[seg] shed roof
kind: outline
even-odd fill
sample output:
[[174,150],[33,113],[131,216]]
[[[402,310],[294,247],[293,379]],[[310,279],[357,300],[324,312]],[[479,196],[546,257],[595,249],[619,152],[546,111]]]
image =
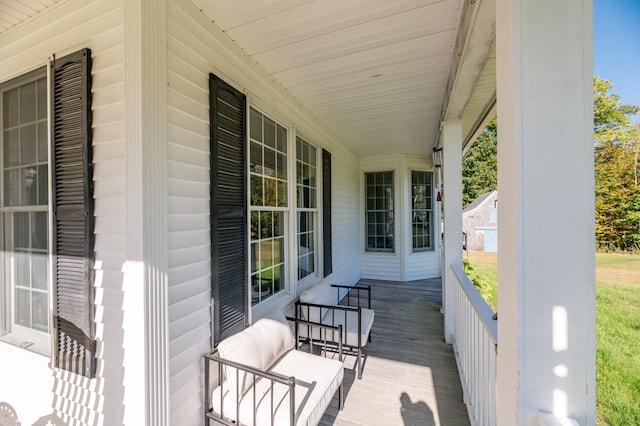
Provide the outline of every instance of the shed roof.
[[496,190],[483,194],[479,196],[470,204],[463,210],[463,214],[467,213],[477,208],[493,195],[494,193],[497,194]]

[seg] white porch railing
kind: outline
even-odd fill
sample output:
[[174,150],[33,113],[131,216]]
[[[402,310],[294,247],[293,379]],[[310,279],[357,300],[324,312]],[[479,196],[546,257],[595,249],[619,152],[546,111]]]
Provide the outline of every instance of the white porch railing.
[[496,365],[497,343],[497,322],[492,318],[494,313],[464,272],[461,265],[451,265],[452,270],[456,278],[453,288],[453,296],[455,304],[453,346],[462,385],[465,403],[469,413],[469,417],[472,425],[496,425]]

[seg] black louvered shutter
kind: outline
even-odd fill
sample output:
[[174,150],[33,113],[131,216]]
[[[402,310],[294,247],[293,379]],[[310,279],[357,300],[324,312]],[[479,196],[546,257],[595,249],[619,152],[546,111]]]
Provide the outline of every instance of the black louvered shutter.
[[332,244],[331,209],[331,153],[324,149],[322,151],[322,182],[323,218],[323,243],[324,277],[325,277],[332,273]]
[[214,302],[214,340],[216,344],[226,337],[246,327],[248,315],[247,238],[246,153],[246,96],[210,73],[210,115],[211,133],[210,137],[211,167],[211,251],[212,295]]
[[95,351],[93,298],[94,276],[94,230],[91,133],[91,57],[89,48],[53,61],[52,66],[52,153],[51,158],[53,234],[52,251],[55,275],[54,296],[55,366],[92,378],[95,373]]

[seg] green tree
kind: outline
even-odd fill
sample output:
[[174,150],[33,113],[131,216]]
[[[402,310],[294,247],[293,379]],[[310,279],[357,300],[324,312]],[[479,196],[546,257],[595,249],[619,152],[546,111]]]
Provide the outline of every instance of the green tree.
[[631,125],[629,116],[638,112],[640,107],[621,102],[619,96],[611,91],[613,84],[608,80],[603,80],[596,76],[594,80],[594,144],[596,229],[596,240],[600,249],[608,249],[632,250],[640,248],[640,195],[638,159],[640,149],[639,127]]
[[481,133],[471,147],[463,157],[462,171],[463,187],[463,206],[464,208],[480,195],[497,189],[497,130],[496,119],[494,118]]

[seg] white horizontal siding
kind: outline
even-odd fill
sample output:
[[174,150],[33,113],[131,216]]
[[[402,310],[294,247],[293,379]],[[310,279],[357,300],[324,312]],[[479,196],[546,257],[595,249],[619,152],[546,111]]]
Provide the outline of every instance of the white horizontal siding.
[[[14,391],[11,397],[3,400],[17,407],[21,407],[20,400],[28,402],[28,410],[18,410],[18,418],[22,424],[32,424],[40,418],[54,414],[69,424],[121,424],[123,420],[125,391],[122,380],[124,374],[123,314],[125,295],[122,283],[122,267],[126,258],[124,125],[124,70],[123,5],[121,1],[105,0],[87,1],[71,0],[50,8],[47,12],[31,19],[13,30],[5,32],[0,47],[0,82],[45,65],[48,57],[60,57],[85,47],[90,48],[92,53],[92,94],[95,219],[96,288],[95,293],[97,374],[95,379],[90,380],[60,371],[49,372],[29,380],[29,393],[23,394]],[[39,401],[32,389],[45,388],[48,394],[46,400]]]
[[[440,263],[437,252],[424,252],[414,253],[412,249],[411,204],[411,171],[428,171],[432,169],[429,159],[425,156],[414,156],[400,155],[395,157],[389,156],[368,157],[361,159],[361,186],[359,195],[363,212],[363,216],[360,224],[363,235],[365,231],[364,210],[365,187],[364,180],[364,174],[368,172],[375,172],[394,171],[394,185],[395,249],[393,253],[385,252],[366,252],[365,235],[361,236],[361,269],[363,278],[387,280],[405,281],[436,277],[440,275]],[[437,218],[434,195],[434,221]],[[434,245],[437,237],[434,236]]]
[[[438,277],[441,275],[440,261],[439,251],[437,249],[439,237],[439,227],[438,223],[439,219],[437,197],[437,189],[432,187],[432,219],[434,223],[432,225],[432,244],[436,249],[432,251],[413,252],[412,241],[412,235],[411,210],[412,206],[411,183],[411,171],[433,171],[432,161],[429,157],[411,156],[404,157],[405,168],[404,175],[405,183],[403,189],[405,196],[404,208],[407,210],[404,229],[406,234],[405,245],[406,255],[405,259],[404,280],[410,281],[415,280]],[[435,172],[432,180],[434,186],[435,184]]]
[[[397,281],[403,280],[403,254],[404,250],[403,241],[403,225],[405,221],[404,197],[403,186],[405,182],[403,164],[399,156],[383,156],[379,157],[368,157],[360,160],[360,185],[359,198],[362,209],[362,217],[360,222],[361,236],[360,248],[362,252],[361,259],[361,272],[363,278]],[[380,252],[366,251],[365,214],[365,174],[371,172],[393,171],[394,183],[394,252]]]
[[168,297],[169,309],[169,335],[170,415],[172,424],[202,424],[202,355],[209,350],[211,339],[210,289],[210,246],[209,195],[210,185],[208,73],[205,67],[196,68],[192,64],[192,55],[185,54],[180,42],[188,35],[188,30],[175,31],[173,23],[176,8],[170,7],[167,57],[168,69],[168,109],[167,114],[168,160],[169,287]]
[[353,153],[253,62],[199,11],[186,0],[176,0],[169,3],[167,45],[168,111],[169,265],[170,366],[171,424],[202,424],[202,355],[210,348],[211,330],[210,303],[210,287],[209,160],[209,104],[208,75],[212,72],[282,116],[315,143],[331,152],[333,181],[333,280],[353,285],[359,278],[359,215],[357,159]]
[[410,253],[407,258],[406,277],[407,281],[417,280],[427,278],[433,278],[438,277],[441,275],[439,255],[437,251],[424,252]]

